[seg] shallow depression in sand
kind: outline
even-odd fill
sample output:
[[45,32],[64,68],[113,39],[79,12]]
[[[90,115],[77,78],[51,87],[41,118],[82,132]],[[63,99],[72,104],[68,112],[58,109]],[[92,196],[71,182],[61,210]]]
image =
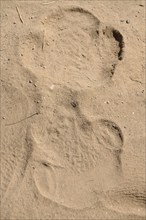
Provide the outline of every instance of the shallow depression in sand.
[[46,118],[45,123],[37,125],[37,123],[33,124],[29,132],[32,142],[33,150],[32,157],[35,162],[35,170],[33,170],[33,176],[37,187],[40,193],[45,197],[61,205],[75,209],[82,209],[86,207],[92,207],[97,202],[97,198],[95,192],[105,191],[116,184],[116,182],[122,173],[122,164],[120,159],[120,155],[123,147],[123,137],[122,132],[118,126],[114,122],[106,120],[102,120],[90,122],[84,117],[77,112],[77,120],[73,117],[61,116],[53,119],[53,123],[48,123]]
[[63,84],[77,88],[97,87],[111,78],[114,73],[115,67],[119,60],[120,46],[118,40],[120,36],[123,41],[122,35],[111,27],[105,26],[91,13],[81,8],[72,8],[68,9],[56,9],[44,18],[44,16],[41,21],[43,25],[41,29],[32,29],[32,31],[21,37],[18,50],[19,51],[20,59],[24,66],[30,69],[38,77],[41,75],[48,78],[54,82],[52,83]]

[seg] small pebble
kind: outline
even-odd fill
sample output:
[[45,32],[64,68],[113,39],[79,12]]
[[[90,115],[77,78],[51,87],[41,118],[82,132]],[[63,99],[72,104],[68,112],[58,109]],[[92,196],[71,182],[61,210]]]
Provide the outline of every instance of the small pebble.
[[32,83],[32,80],[29,80],[29,83]]
[[46,67],[45,68],[44,64],[40,64],[40,68],[41,67],[45,69]]
[[76,108],[78,105],[79,104],[75,101],[72,101],[71,104],[73,108]]
[[128,20],[126,20],[126,23],[129,24],[131,22]]
[[144,5],[143,4],[139,4],[140,7],[144,7]]
[[5,117],[2,117],[2,119],[5,119]]
[[110,104],[110,102],[108,101],[103,102],[106,104]]
[[83,53],[82,56],[83,57],[85,58],[86,57]]
[[52,91],[54,89],[55,85],[51,85],[50,88]]

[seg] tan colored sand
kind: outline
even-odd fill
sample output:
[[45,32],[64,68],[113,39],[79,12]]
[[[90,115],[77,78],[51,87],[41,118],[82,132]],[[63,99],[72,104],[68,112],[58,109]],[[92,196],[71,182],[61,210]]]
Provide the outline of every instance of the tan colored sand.
[[144,60],[145,28],[144,20],[145,10],[145,1],[117,1],[47,1],[1,1],[1,133],[1,219],[33,220],[56,219],[114,219],[118,220],[145,219],[146,215],[145,176],[145,128],[144,124],[145,104]]

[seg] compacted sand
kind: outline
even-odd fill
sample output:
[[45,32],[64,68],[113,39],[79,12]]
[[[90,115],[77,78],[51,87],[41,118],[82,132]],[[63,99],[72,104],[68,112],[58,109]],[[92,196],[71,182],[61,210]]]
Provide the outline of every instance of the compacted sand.
[[100,219],[131,220],[145,219],[146,196],[145,191],[145,128],[144,124],[145,106],[145,92],[144,65],[145,53],[144,49],[145,39],[145,2],[130,0],[116,1],[112,0],[94,1],[44,1],[14,1],[2,0],[1,6],[1,135],[1,219],[29,220],[66,219]]

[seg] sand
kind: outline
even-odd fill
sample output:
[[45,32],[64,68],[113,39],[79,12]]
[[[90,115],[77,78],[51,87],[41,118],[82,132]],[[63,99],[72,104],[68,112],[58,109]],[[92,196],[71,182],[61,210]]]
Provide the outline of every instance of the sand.
[[145,86],[144,70],[145,60],[145,1],[134,0],[116,1],[112,0],[94,1],[30,1],[14,1],[2,0],[1,5],[1,45],[0,49],[1,55],[1,219],[14,220],[76,219],[94,219],[137,220],[146,218],[145,161]]

